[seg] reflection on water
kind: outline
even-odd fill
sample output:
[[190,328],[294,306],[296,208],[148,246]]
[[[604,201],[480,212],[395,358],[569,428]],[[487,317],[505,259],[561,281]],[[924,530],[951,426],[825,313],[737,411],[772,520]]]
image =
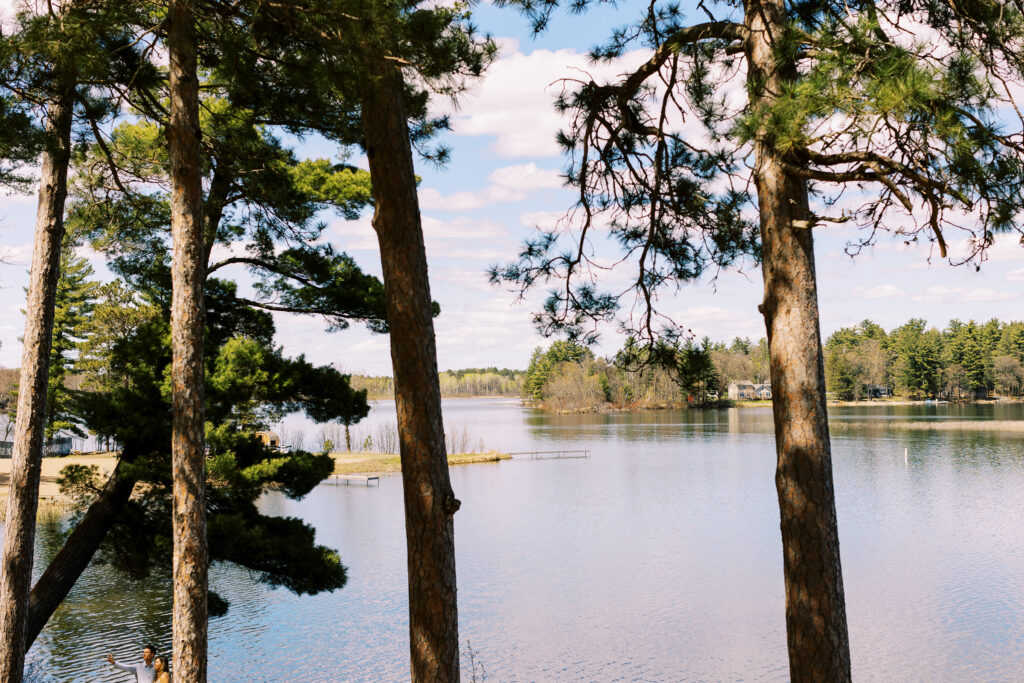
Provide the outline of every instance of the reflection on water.
[[[550,416],[503,401],[446,401],[447,428],[464,429],[490,447],[510,451],[588,448],[589,460],[516,461],[454,468],[451,478],[463,505],[456,518],[461,633],[494,681],[625,680],[785,680],[787,676],[781,559],[770,410],[758,408],[692,412]],[[831,427],[854,676],[864,680],[1017,680],[1024,669],[1024,506],[1024,431],[917,428],[923,423],[1022,421],[1024,407],[1018,406],[901,406],[833,409]],[[210,622],[210,681],[400,681],[408,678],[404,528],[400,479],[388,476],[375,488],[322,485],[299,504],[272,494],[261,503],[268,513],[298,516],[317,526],[319,542],[338,548],[349,570],[349,584],[337,593],[300,597],[259,584],[237,567],[215,567],[212,586],[232,603],[228,615]],[[108,650],[133,659],[147,640],[166,650],[170,639],[170,583],[167,575],[132,583],[104,567],[91,567],[29,654],[35,681],[123,680],[101,660]],[[40,563],[55,546],[54,529],[41,530]],[[393,421],[393,403],[377,405],[369,421]]]

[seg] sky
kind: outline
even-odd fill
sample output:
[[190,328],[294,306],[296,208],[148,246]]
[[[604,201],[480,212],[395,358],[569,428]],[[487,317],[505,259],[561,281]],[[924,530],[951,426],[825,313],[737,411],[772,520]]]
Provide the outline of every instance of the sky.
[[[536,332],[530,319],[542,301],[544,288],[522,301],[504,288],[488,285],[486,271],[489,265],[515,260],[520,245],[537,224],[548,225],[572,207],[574,193],[562,185],[563,159],[554,138],[564,123],[551,107],[563,79],[588,74],[609,79],[644,57],[642,51],[626,55],[621,65],[592,66],[586,58],[587,49],[638,14],[636,2],[625,2],[616,8],[602,7],[583,16],[558,15],[545,35],[534,37],[526,20],[511,10],[480,4],[473,12],[478,28],[492,35],[500,47],[499,58],[451,111],[453,130],[440,138],[452,150],[452,160],[441,170],[419,161],[417,168],[433,298],[440,303],[442,312],[435,320],[439,369],[493,366],[525,369],[533,348],[550,343]],[[839,225],[815,229],[820,312],[823,336],[868,318],[890,330],[916,316],[941,329],[951,318],[1024,320],[1024,247],[1013,237],[999,238],[979,272],[972,266],[952,266],[927,244],[907,244],[888,234],[854,258],[846,254],[846,245],[860,236],[855,228]],[[756,308],[763,295],[761,272],[748,261],[741,271],[722,271],[662,299],[662,308],[697,336],[727,341],[736,336],[763,338],[765,325]],[[35,209],[35,196],[0,196],[0,366],[13,367],[20,365],[24,302]],[[360,326],[328,334],[321,319],[277,315],[278,340],[290,354],[304,353],[312,362],[336,364],[347,372],[390,375],[388,337],[371,333]],[[380,262],[369,214],[354,222],[325,214],[329,226],[324,238],[353,256],[364,270],[380,275]],[[322,142],[310,141],[297,148],[302,157],[332,156],[338,153]],[[612,329],[604,333],[597,353],[613,353],[623,341]],[[99,274],[105,274],[101,257],[90,254]],[[953,242],[951,254],[962,253],[966,243]]]

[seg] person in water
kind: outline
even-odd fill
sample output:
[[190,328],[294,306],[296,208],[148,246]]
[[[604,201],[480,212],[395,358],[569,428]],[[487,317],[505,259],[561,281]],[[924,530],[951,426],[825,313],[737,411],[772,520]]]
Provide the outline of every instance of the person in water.
[[154,683],[171,683],[168,665],[167,658],[163,656],[158,656],[154,658],[153,664],[155,673],[155,678]]
[[156,672],[153,665],[155,653],[155,649],[150,645],[146,645],[143,650],[143,664],[127,665],[116,662],[112,654],[108,654],[107,659],[108,663],[123,671],[135,674],[137,683],[155,683],[156,679]]

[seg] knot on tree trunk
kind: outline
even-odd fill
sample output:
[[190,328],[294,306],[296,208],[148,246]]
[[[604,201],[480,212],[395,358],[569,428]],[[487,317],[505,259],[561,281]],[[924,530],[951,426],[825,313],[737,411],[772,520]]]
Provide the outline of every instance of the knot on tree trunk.
[[451,495],[450,495],[445,498],[444,508],[448,515],[453,515],[461,508],[461,503],[458,499]]

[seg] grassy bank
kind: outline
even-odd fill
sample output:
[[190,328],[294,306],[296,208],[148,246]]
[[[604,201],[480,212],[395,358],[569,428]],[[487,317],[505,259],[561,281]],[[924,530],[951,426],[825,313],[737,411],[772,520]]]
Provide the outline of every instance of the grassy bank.
[[[73,506],[71,499],[58,494],[57,496],[45,497],[40,497],[37,510],[37,521],[41,522],[65,519],[72,510]],[[0,497],[0,523],[6,522],[6,515],[8,499],[7,494]]]
[[[332,453],[335,463],[335,474],[378,474],[397,473],[401,471],[400,459],[398,455],[379,453]],[[449,454],[448,459],[449,465],[459,465],[492,462],[511,459],[510,455],[496,451],[489,451],[480,453]]]

